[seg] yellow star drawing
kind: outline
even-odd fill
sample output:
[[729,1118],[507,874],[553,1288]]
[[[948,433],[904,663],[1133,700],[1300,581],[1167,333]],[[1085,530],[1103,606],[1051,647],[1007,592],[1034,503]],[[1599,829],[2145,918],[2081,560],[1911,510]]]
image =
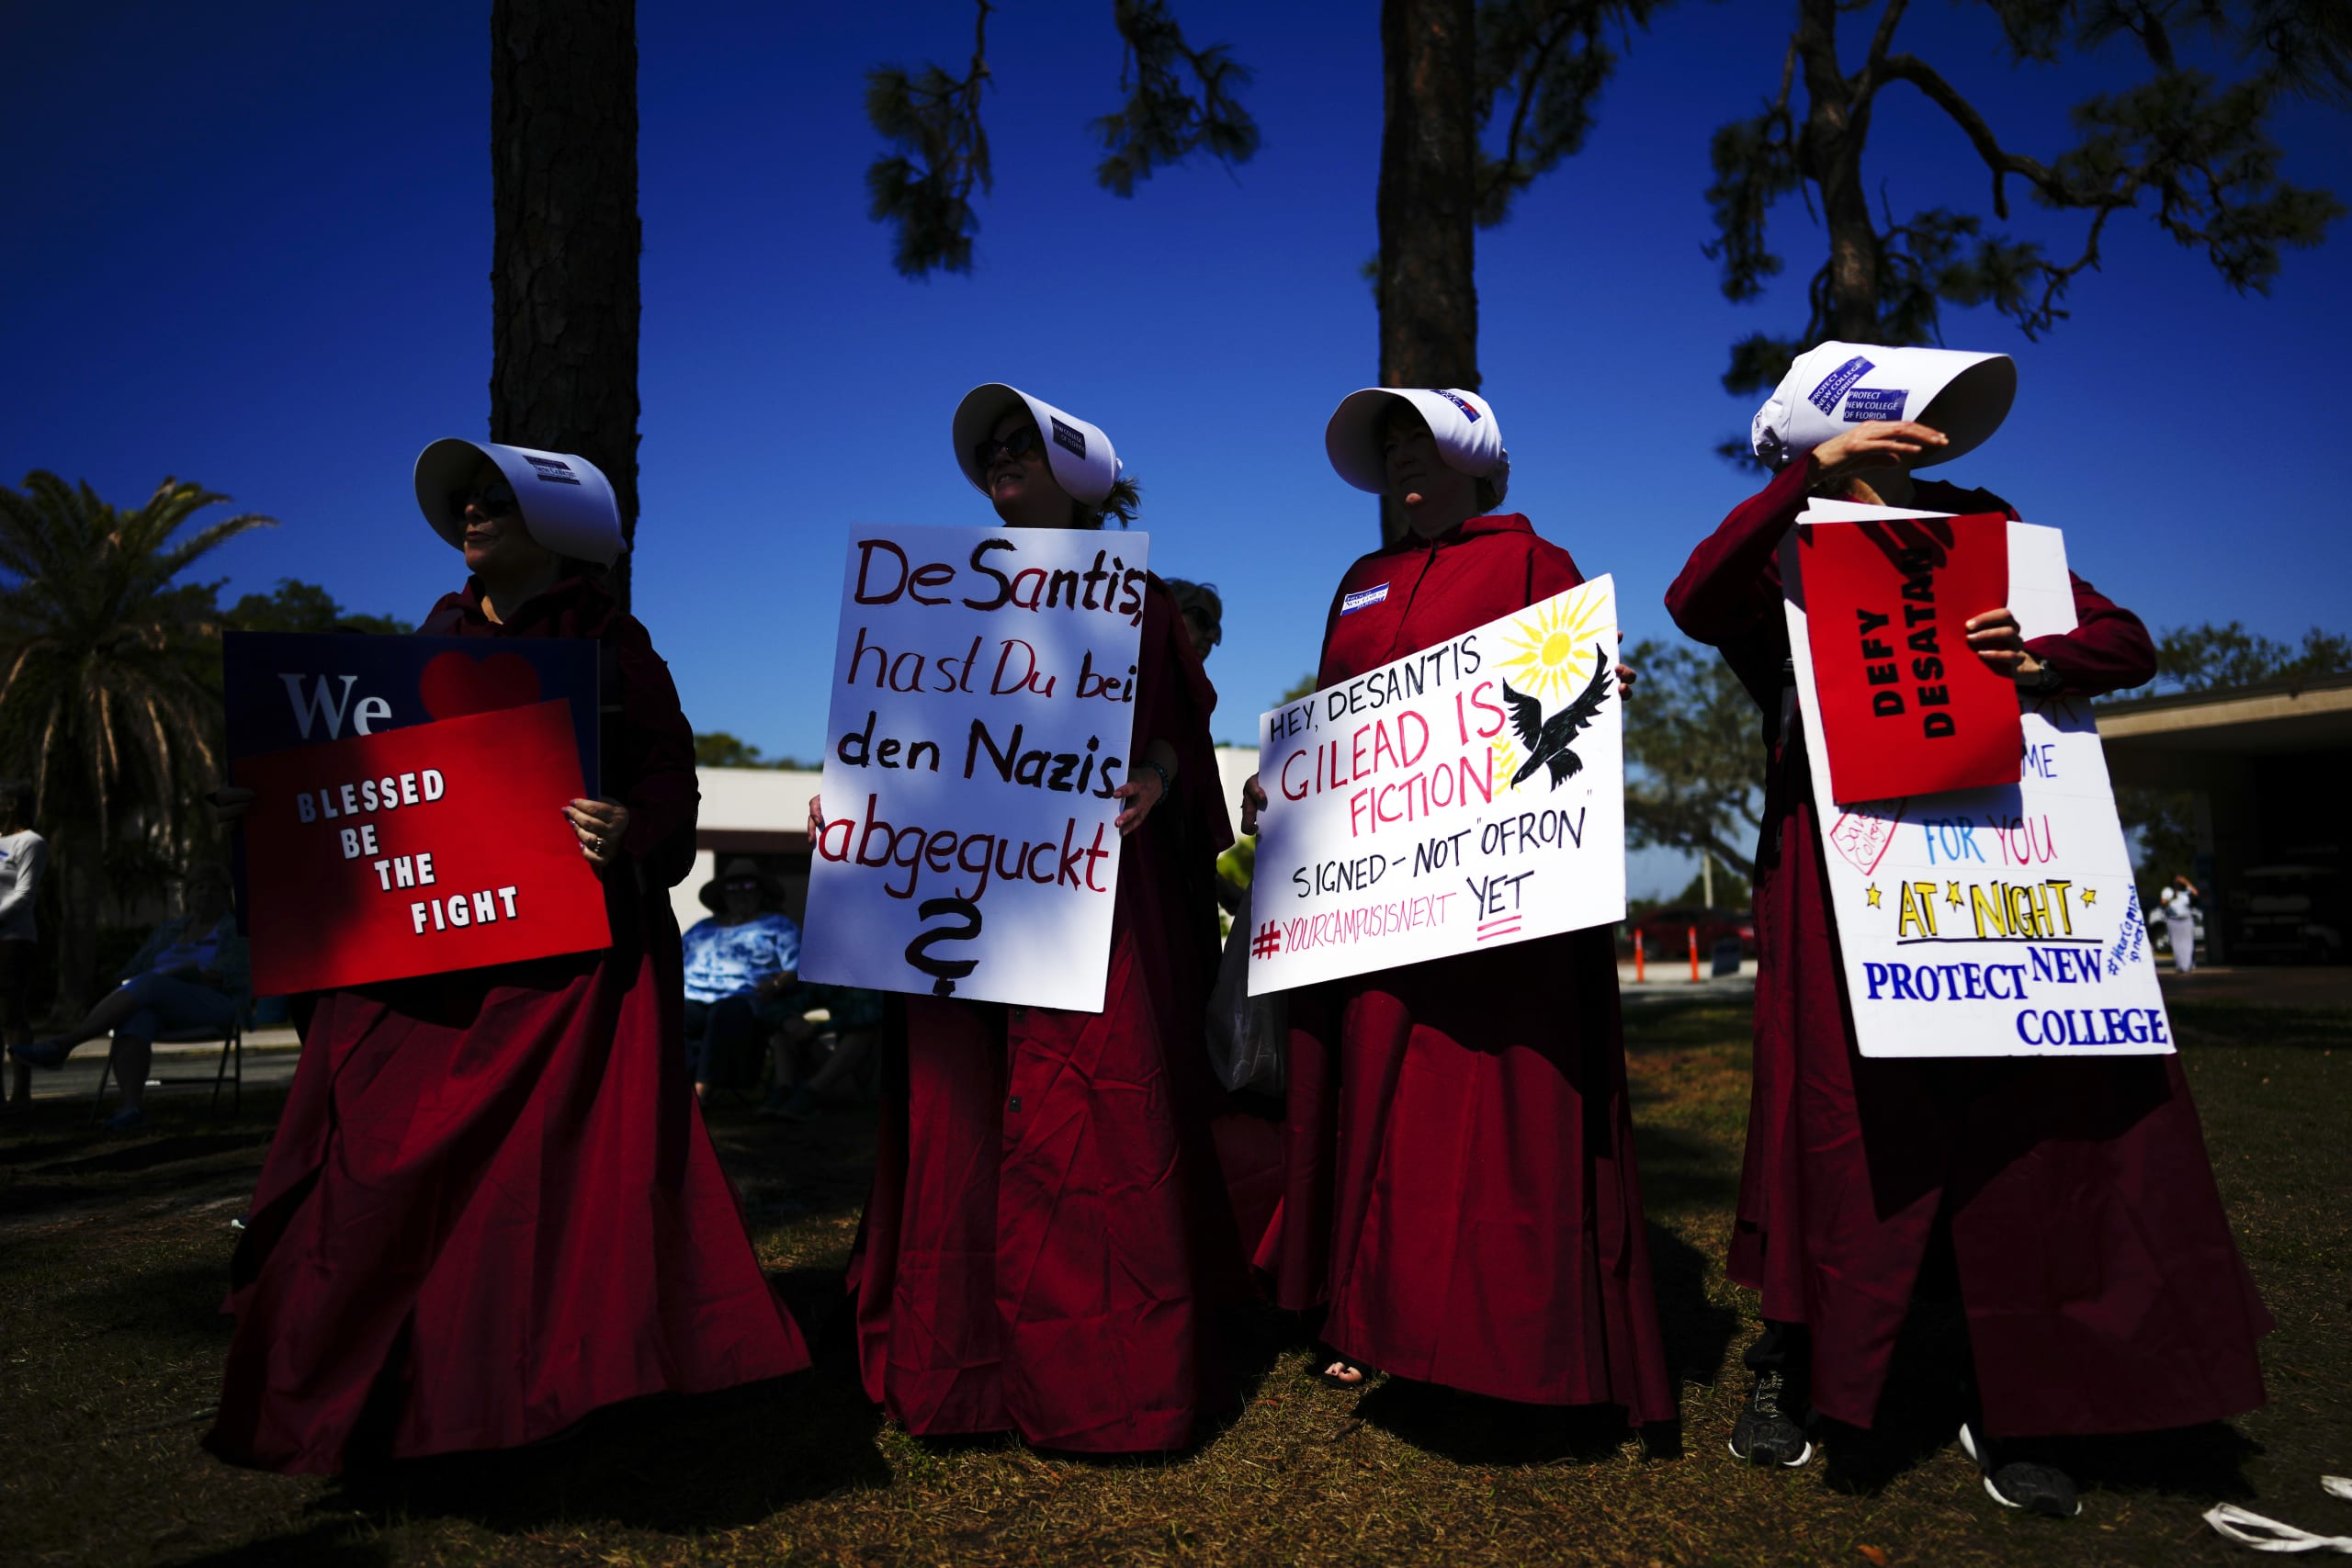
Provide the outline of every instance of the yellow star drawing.
[[2082,894],[2083,901],[2086,906],[2095,906],[2097,901],[2097,889],[2090,887],[2085,887]]
[[1882,892],[1874,884],[1866,888],[1866,896],[1868,907],[1874,908],[1882,908]]
[[1961,884],[1954,881],[1948,884],[1947,899],[1951,908],[1963,908]]

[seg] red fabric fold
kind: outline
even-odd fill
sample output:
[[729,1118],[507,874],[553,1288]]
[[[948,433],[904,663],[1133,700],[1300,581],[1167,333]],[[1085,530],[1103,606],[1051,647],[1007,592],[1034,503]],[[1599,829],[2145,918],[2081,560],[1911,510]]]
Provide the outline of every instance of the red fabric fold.
[[[1846,1006],[1809,768],[1785,669],[1788,644],[1774,550],[1805,502],[1810,458],[1741,504],[1693,554],[1666,600],[1684,633],[1717,647],[1760,705],[1770,761],[1755,897],[1759,955],[1751,1109],[1729,1273],[1761,1294],[1764,1316],[1812,1326],[1812,1401],[1826,1415],[1860,1427],[1873,1424],[1891,1354],[1939,1215],[1949,1222],[1986,1427],[1996,1438],[2162,1429],[2238,1415],[2265,1402],[2256,1341],[2272,1326],[2231,1236],[2178,1057],[1869,1061],[1859,1055]],[[2139,619],[2074,578],[2078,629],[2028,644],[2083,698],[2142,682],[2154,673],[2153,648]],[[2015,511],[1988,492],[1922,481],[1918,507],[1958,513]]]
[[[261,1176],[226,1305],[238,1320],[209,1449],[236,1461],[292,1472],[335,1472],[356,1453],[405,1457],[526,1444],[555,1434],[600,1405],[656,1392],[704,1392],[807,1367],[802,1338],[768,1286],[694,1100],[684,1061],[680,939],[662,888],[629,863],[604,883],[615,942],[605,952],[327,993],[313,998],[295,1080]],[[467,604],[455,635],[612,637],[618,644],[624,712],[605,728],[605,792],[631,808],[630,847],[639,853],[695,820],[691,733],[645,631],[592,583],[571,579],[495,626]]]

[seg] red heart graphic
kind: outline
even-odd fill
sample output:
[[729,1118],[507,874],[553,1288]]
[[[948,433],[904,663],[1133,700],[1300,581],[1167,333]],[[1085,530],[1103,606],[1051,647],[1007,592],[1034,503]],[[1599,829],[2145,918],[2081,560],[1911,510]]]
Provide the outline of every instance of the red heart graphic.
[[539,675],[528,660],[515,653],[499,653],[479,660],[457,650],[448,650],[431,659],[420,675],[419,697],[426,712],[435,720],[531,705],[541,699]]

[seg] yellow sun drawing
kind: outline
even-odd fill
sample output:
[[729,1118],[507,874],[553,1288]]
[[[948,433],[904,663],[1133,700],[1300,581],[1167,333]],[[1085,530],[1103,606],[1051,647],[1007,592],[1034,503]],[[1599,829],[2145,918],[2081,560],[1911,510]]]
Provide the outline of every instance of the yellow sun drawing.
[[[1597,592],[1571,594],[1563,601],[1540,604],[1511,625],[1498,670],[1512,690],[1539,698],[1547,711],[1582,693],[1602,654],[1605,597]],[[1509,728],[1491,743],[1498,780],[1507,780],[1517,771],[1522,756]]]

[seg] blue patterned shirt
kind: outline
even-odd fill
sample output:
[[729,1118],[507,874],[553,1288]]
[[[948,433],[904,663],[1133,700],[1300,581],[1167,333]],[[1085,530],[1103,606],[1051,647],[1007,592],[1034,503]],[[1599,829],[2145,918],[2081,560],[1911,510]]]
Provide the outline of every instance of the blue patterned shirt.
[[690,1001],[711,1003],[752,992],[762,980],[778,974],[797,972],[801,934],[795,922],[782,914],[764,914],[731,927],[712,917],[697,922],[684,933],[684,997]]

